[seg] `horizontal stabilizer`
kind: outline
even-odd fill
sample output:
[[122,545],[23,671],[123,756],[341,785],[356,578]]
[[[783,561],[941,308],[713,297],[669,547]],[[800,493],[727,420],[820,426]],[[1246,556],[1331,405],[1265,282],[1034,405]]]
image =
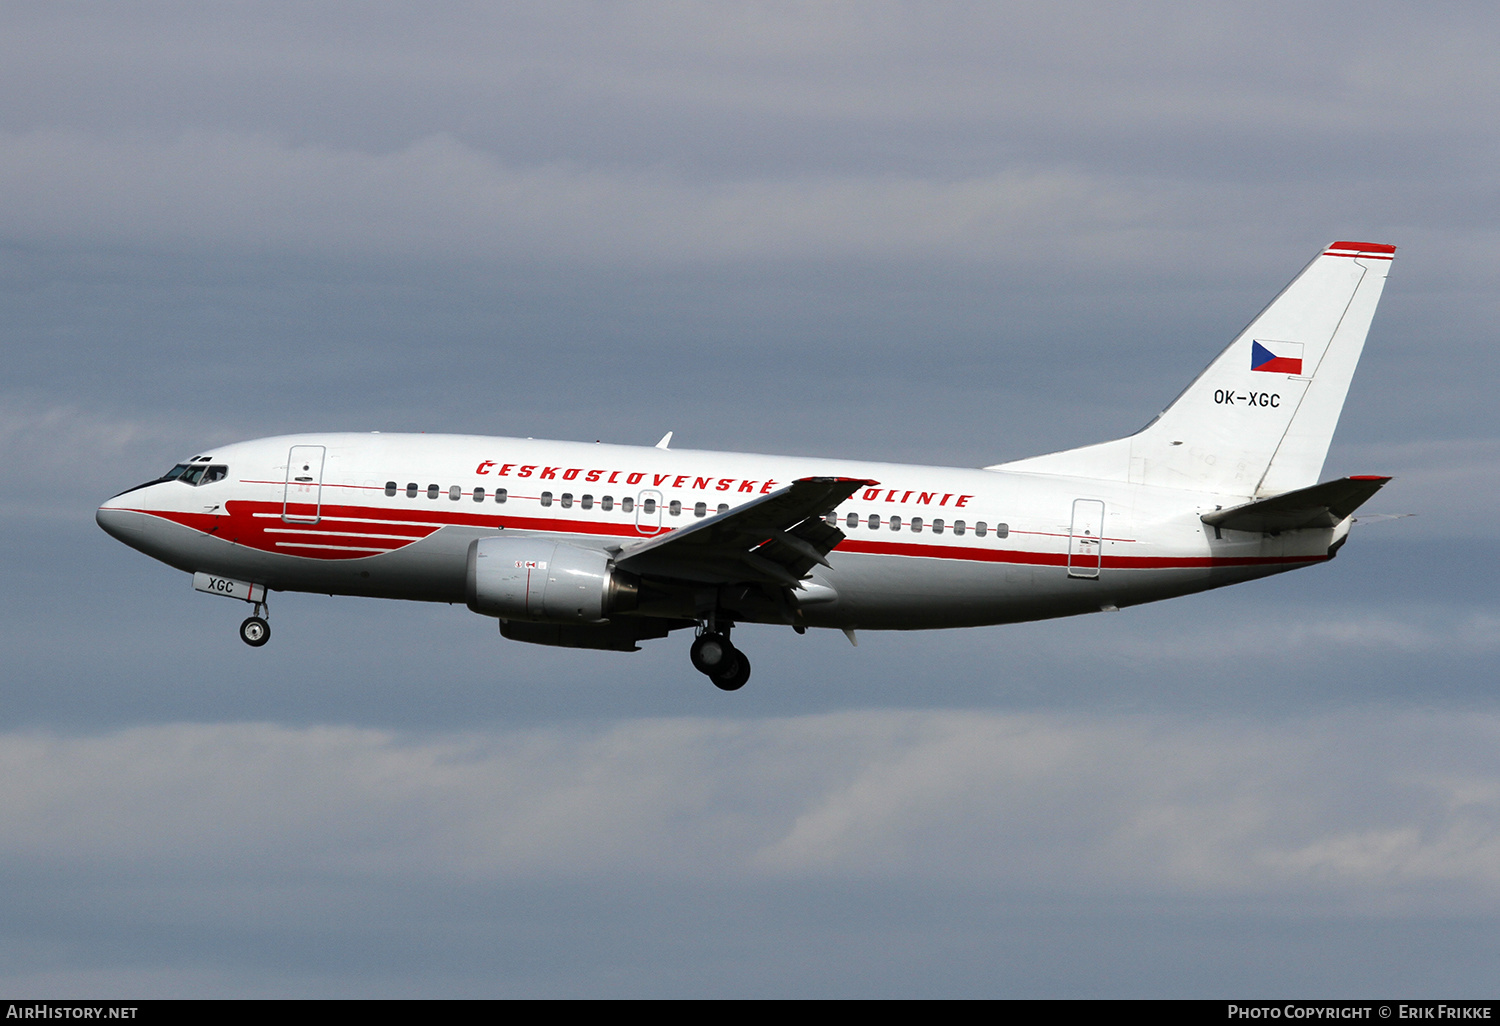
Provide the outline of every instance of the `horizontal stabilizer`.
[[1326,482],[1226,509],[1218,510],[1202,515],[1202,521],[1211,526],[1233,530],[1271,533],[1309,528],[1330,528],[1338,525],[1380,489],[1391,478],[1382,476],[1355,476]]
[[1412,517],[1418,515],[1413,513],[1377,513],[1373,514],[1364,514],[1354,518],[1355,523],[1367,525]]

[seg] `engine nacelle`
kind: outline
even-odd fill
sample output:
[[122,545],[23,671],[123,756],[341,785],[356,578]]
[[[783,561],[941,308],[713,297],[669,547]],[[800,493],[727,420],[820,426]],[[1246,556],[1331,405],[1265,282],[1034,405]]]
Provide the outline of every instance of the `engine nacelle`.
[[638,602],[638,580],[614,569],[608,552],[542,538],[482,538],[469,545],[467,571],[467,605],[475,612],[508,620],[554,623],[603,623],[613,614],[633,609]]

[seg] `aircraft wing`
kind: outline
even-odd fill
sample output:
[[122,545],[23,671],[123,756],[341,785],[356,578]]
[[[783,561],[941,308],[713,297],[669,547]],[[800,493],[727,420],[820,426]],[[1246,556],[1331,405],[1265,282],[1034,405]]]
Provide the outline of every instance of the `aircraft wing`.
[[1202,514],[1201,521],[1212,526],[1236,530],[1272,533],[1307,528],[1329,528],[1339,524],[1379,490],[1391,478],[1382,476],[1355,476],[1326,482],[1233,507]]
[[843,532],[821,519],[857,490],[878,483],[863,479],[821,477],[801,479],[732,510],[665,533],[621,551],[615,565],[628,572],[709,583],[756,582],[794,588],[816,564],[827,565],[825,556],[845,538]]

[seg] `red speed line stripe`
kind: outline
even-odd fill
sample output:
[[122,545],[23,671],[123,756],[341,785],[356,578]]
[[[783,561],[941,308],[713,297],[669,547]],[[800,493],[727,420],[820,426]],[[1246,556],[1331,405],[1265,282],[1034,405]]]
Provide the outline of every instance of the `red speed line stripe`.
[[[887,542],[847,538],[833,551],[853,553],[1036,566],[1067,566],[1069,558],[1067,552],[1043,552],[901,542]],[[443,526],[454,526],[532,530],[558,534],[584,534],[622,538],[655,537],[636,533],[634,525],[493,515],[457,514],[453,520],[431,522],[431,531],[413,533],[405,543],[398,542],[379,551],[390,552],[430,536]],[[1283,565],[1327,561],[1327,554],[1295,556],[1103,556],[1099,564],[1108,569],[1172,569]],[[209,534],[215,522],[238,530],[216,532],[221,537],[254,548],[268,548],[255,542],[264,540],[272,543],[270,547],[292,547],[265,537],[266,531],[242,515],[221,517],[213,514],[138,510]],[[370,536],[354,531],[324,531],[321,522],[304,531],[293,528],[274,528],[276,533],[327,538],[331,536],[365,541]],[[378,512],[368,507],[338,507],[346,514]],[[358,555],[353,545],[331,545],[327,548],[349,553],[349,558]],[[233,504],[276,507],[280,504]],[[656,534],[673,529],[665,526]]]
[[[1025,565],[1064,566],[1068,564],[1068,553],[1009,550],[991,550],[967,547],[861,541],[850,540],[840,544],[835,551]],[[1272,565],[1324,561],[1327,555],[1244,557],[1104,556],[1101,561],[1104,568],[1125,569],[1204,568],[1212,567]],[[1086,561],[1088,565],[1094,564],[1091,558]]]

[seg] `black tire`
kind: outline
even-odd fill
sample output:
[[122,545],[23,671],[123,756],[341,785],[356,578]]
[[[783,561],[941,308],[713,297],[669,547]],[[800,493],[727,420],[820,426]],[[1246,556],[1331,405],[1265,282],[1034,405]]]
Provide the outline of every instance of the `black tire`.
[[735,665],[722,674],[710,677],[715,686],[724,691],[735,691],[743,687],[750,677],[751,670],[750,661],[742,652],[735,650]]
[[702,673],[711,677],[722,673],[729,668],[736,652],[726,636],[714,633],[704,633],[695,639],[690,649],[690,659],[695,669]]
[[259,647],[264,645],[268,642],[270,635],[270,628],[268,623],[264,618],[257,616],[251,616],[242,622],[239,629],[241,639],[248,645],[252,647]]

